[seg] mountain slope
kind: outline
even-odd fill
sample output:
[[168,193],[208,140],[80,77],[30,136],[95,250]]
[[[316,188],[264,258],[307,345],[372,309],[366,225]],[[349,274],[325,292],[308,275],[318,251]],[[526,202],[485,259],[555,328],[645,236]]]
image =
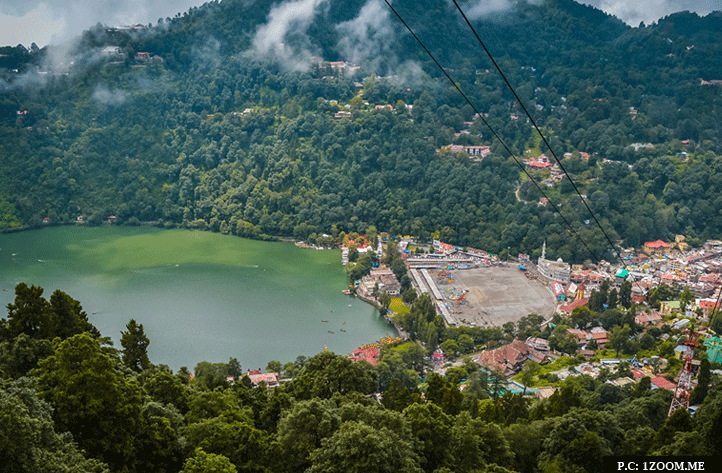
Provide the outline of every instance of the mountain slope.
[[[541,197],[516,166],[428,57],[382,2],[306,1],[281,4],[232,0],[209,3],[147,29],[128,31],[99,26],[84,33],[67,55],[50,48],[28,54],[42,66],[1,73],[10,81],[0,101],[2,123],[0,207],[5,227],[74,222],[81,213],[93,225],[113,214],[118,222],[156,221],[159,225],[200,228],[252,237],[287,234],[306,240],[336,228],[362,232],[370,225],[389,232],[431,236],[492,251],[538,252],[545,238],[550,250],[570,261],[601,257],[610,249],[598,230],[583,223],[590,218],[565,179],[544,187],[595,253],[590,255],[548,207],[522,203]],[[675,14],[650,27],[633,29],[595,9],[566,0],[556,0],[537,5],[522,2],[505,11],[473,22],[536,119],[548,133],[556,154],[573,153],[565,165],[609,232],[630,245],[683,232],[693,242],[721,232],[722,184],[716,175],[722,123],[719,86],[712,84],[720,61],[718,15]],[[518,156],[542,152],[520,110],[451,4],[438,0],[395,2],[395,6]],[[492,147],[481,163],[436,150],[451,143]],[[313,59],[353,61],[361,68],[353,75],[350,68]],[[351,118],[335,118],[338,111],[351,112]],[[591,159],[579,159],[577,152],[590,153]],[[374,108],[388,103],[394,110]]]

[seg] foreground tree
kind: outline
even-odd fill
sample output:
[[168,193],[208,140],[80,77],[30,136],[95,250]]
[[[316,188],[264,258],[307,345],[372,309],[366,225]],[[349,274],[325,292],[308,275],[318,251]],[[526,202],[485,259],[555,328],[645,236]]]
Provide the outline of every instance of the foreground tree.
[[144,332],[143,325],[138,323],[132,318],[126,326],[127,332],[121,332],[122,359],[124,364],[134,371],[140,372],[150,367],[151,365],[147,352],[150,341]]
[[38,368],[30,373],[39,379],[38,388],[40,397],[54,406],[53,418],[59,431],[69,431],[80,446],[91,456],[102,460],[118,471],[132,471],[136,464],[134,439],[143,426],[142,417],[143,393],[135,380],[127,379],[117,367],[117,361],[104,353],[98,340],[86,332],[55,343],[55,354],[41,361]]
[[179,473],[238,473],[236,467],[232,464],[228,458],[222,455],[207,453],[200,448],[196,448],[194,456],[186,460],[183,470]]
[[15,301],[8,305],[8,318],[0,320],[0,340],[10,341],[22,333],[33,339],[44,339],[51,340],[56,337],[64,339],[79,333],[89,332],[96,337],[100,336],[99,332],[89,321],[79,302],[73,299],[64,292],[57,290],[53,293],[49,302],[42,296],[44,289],[38,286],[28,286],[24,283],[19,283],[15,289]]
[[23,333],[13,339],[6,341],[0,343],[0,374],[3,372],[11,378],[16,379],[27,374],[31,369],[36,368],[39,361],[53,353],[52,343],[48,340],[44,339],[34,339]]
[[338,472],[353,473],[379,472],[398,473],[419,473],[423,471],[419,466],[419,459],[408,440],[401,437],[395,432],[385,427],[376,429],[362,422],[349,421],[344,423],[334,435],[322,442],[322,448],[315,450],[311,456],[312,467],[309,471],[313,473],[334,473]]
[[52,409],[49,404],[38,398],[35,388],[35,381],[29,378],[22,378],[12,383],[4,384],[0,381],[0,440],[0,466],[3,472],[12,473],[62,471],[72,473],[88,472],[105,473],[109,471],[107,466],[97,460],[85,458],[68,434],[58,434],[55,430],[51,415]]
[[7,341],[22,333],[31,338],[51,338],[55,332],[55,323],[50,304],[42,296],[44,288],[34,286],[28,287],[26,283],[21,283],[16,286],[14,303],[8,305],[8,317],[7,321],[3,319],[0,329],[0,336]]
[[309,399],[313,397],[326,398],[332,397],[334,393],[345,394],[356,391],[365,394],[370,394],[377,389],[376,372],[368,362],[353,363],[346,357],[337,355],[331,352],[322,352],[307,361],[297,378],[288,384],[288,392],[300,399]]

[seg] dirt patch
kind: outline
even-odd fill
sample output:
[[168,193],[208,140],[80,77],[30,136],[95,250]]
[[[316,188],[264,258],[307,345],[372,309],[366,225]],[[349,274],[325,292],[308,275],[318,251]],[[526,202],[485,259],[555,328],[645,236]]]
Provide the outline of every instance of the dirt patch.
[[[528,279],[523,272],[515,267],[492,267],[452,270],[453,282],[449,284],[439,284],[438,287],[447,300],[448,307],[460,325],[473,324],[483,327],[500,326],[509,321],[515,322],[532,312],[548,318],[553,314],[556,308],[556,301],[549,287],[541,282]],[[467,292],[462,303],[457,305],[449,296],[459,297],[459,293]]]

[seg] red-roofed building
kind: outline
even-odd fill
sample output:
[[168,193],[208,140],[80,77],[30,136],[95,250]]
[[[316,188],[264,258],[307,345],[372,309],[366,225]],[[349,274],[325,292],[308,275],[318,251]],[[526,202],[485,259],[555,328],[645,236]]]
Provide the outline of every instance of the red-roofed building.
[[719,308],[719,304],[716,299],[699,299],[699,306],[702,310],[703,314],[708,317],[714,308]]
[[649,255],[654,254],[664,254],[668,253],[671,248],[671,245],[661,240],[656,240],[658,241],[647,242],[644,244],[643,249],[644,252]]
[[657,388],[666,389],[674,391],[676,389],[676,385],[674,384],[662,377],[654,377],[656,378],[652,378],[651,382],[653,386]]
[[541,169],[548,168],[554,166],[549,161],[540,157],[538,160],[532,159],[524,160],[525,164],[529,167],[535,169]]
[[255,387],[257,385],[261,382],[263,382],[269,387],[273,387],[278,386],[279,382],[276,373],[260,373],[248,375],[249,378]]
[[455,246],[442,242],[440,242],[439,245],[440,249],[444,250],[445,251],[453,251],[457,248]]
[[645,327],[650,326],[655,326],[659,324],[662,320],[660,313],[654,312],[648,313],[643,311],[635,315],[635,324]]
[[682,284],[686,281],[686,277],[684,278],[678,275],[670,273],[665,273],[660,278],[662,282],[668,285],[673,288]]
[[703,283],[707,283],[716,285],[719,281],[719,275],[716,273],[709,273],[703,275],[699,277],[699,282]]
[[585,270],[581,271],[576,271],[570,275],[570,281],[576,283],[600,283],[605,279],[602,275],[595,273],[591,270]]
[[608,332],[604,331],[600,331],[598,332],[592,332],[591,335],[592,340],[596,341],[597,346],[599,349],[603,349],[605,345],[609,343],[608,334]]
[[380,351],[379,348],[371,347],[365,348],[360,348],[353,351],[349,358],[354,363],[362,361],[366,361],[375,367],[378,363],[379,355]]
[[521,341],[516,340],[511,343],[493,350],[482,352],[477,361],[478,364],[493,370],[497,368],[503,370],[506,376],[512,376],[520,370],[527,359],[531,359],[539,363],[546,361],[546,355],[539,351],[529,347]]
[[571,328],[570,328],[566,331],[578,338],[578,343],[583,343],[587,341],[591,336],[589,332],[582,330]]
[[589,298],[581,298],[583,299],[578,299],[568,304],[564,305],[559,308],[559,311],[567,314],[571,314],[574,309],[585,305],[589,302]]

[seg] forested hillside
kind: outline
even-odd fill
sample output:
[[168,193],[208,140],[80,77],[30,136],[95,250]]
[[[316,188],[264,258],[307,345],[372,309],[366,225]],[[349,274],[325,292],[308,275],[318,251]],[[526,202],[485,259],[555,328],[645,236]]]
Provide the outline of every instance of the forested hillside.
[[[0,227],[7,229],[76,222],[81,214],[86,224],[97,225],[114,216],[117,223],[191,227],[256,238],[289,235],[303,240],[336,228],[363,233],[369,224],[389,232],[431,237],[496,253],[507,250],[537,255],[545,239],[551,256],[574,261],[612,256],[608,244],[566,178],[554,181],[547,170],[531,172],[594,252],[589,254],[550,207],[538,205],[540,194],[461,97],[383,2],[308,1],[279,4],[242,0],[212,2],[147,27],[119,29],[101,25],[83,33],[71,47],[3,48],[0,118]],[[722,159],[722,85],[722,15],[676,14],[647,27],[631,28],[598,10],[566,0],[551,0],[537,4],[519,3],[505,11],[474,18],[473,23],[531,111],[566,168],[613,240],[630,246],[683,233],[692,246],[722,231]],[[440,0],[394,2],[397,9],[519,159],[538,156],[545,148],[451,3]],[[491,153],[478,162],[439,148],[449,144],[490,146]]]
[[[722,422],[722,390],[718,381],[713,383],[705,353],[692,399],[699,406],[693,417],[683,408],[666,418],[673,391],[653,388],[649,377],[621,386],[605,382],[633,375],[626,361],[615,370],[605,368],[595,377],[584,374],[561,380],[550,369],[583,367],[584,356],[562,357],[547,368],[528,360],[521,375],[558,387],[548,399],[538,401],[504,390],[507,383],[502,370],[490,371],[467,358],[461,365],[448,369],[443,377],[431,371],[425,348],[411,340],[382,347],[377,367],[328,352],[284,364],[271,360],[266,367],[287,379],[271,390],[262,382],[256,387],[235,358],[226,363],[198,362],[192,375],[186,367],[174,374],[166,365],[154,366],[146,353],[150,341],[140,323],[129,320],[117,350],[90,323],[80,303],[58,289],[46,300],[42,288],[21,284],[0,326],[0,468],[4,472],[253,472],[482,472],[493,473],[522,472],[604,473],[602,457],[612,455],[695,455],[694,461],[707,454],[705,471],[715,471],[722,448],[718,433]],[[473,350],[476,344],[513,338],[514,328],[539,337],[541,317],[530,314],[508,330],[441,326],[445,353]],[[602,314],[603,321],[615,313],[624,318],[634,311],[611,309]],[[647,348],[658,345],[650,330],[640,342]],[[619,340],[626,353],[630,326]],[[669,355],[670,374],[682,362]],[[664,352],[674,353],[671,341],[660,342]],[[423,310],[415,303],[412,313]]]

